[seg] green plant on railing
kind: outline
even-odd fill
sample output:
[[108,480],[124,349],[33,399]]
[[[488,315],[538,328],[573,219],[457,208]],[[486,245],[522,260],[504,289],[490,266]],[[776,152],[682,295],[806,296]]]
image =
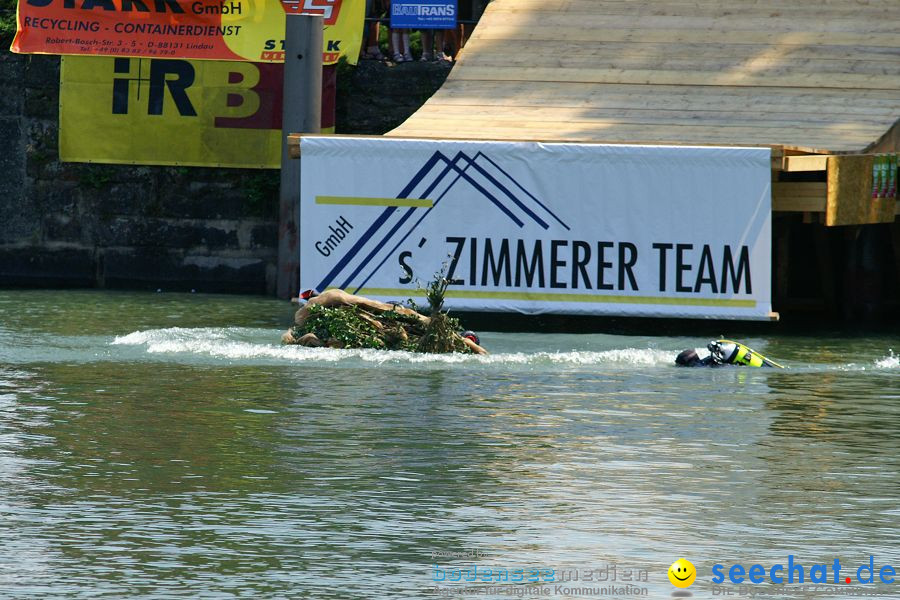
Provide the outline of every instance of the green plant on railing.
[[17,4],[16,0],[0,0],[0,49],[6,51],[13,38],[16,31],[16,8]]
[[336,91],[338,99],[353,92],[351,83],[355,68],[347,61],[346,57],[342,56],[336,65]]
[[16,25],[15,12],[4,11],[0,10],[0,49],[6,52],[10,43],[11,43],[16,31]]

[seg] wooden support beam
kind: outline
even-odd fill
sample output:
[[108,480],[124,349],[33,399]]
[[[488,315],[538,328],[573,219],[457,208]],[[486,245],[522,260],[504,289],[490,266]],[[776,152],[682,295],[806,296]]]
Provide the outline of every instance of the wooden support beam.
[[[772,197],[772,212],[782,212],[826,213],[828,204],[828,184],[823,182],[777,182],[773,184]],[[863,203],[867,205],[879,205],[893,201],[894,205],[894,216],[900,216],[900,200],[887,198],[883,199],[867,199]],[[828,225],[836,225],[841,223],[834,222]]]
[[287,140],[289,155],[291,159],[299,159],[301,155],[300,142],[301,134],[297,133],[287,135]]
[[773,197],[794,197],[817,198],[826,198],[827,184],[824,182],[777,182],[773,184]]
[[772,212],[781,212],[825,213],[827,205],[827,184],[823,182],[774,182],[772,186]]
[[827,167],[827,155],[807,155],[803,156],[784,156],[782,159],[782,165],[781,170],[788,172],[793,172],[826,171]]
[[773,197],[772,204],[772,212],[792,212],[815,213],[825,213],[826,209],[826,197],[820,199],[797,197]]
[[804,212],[825,213],[827,204],[827,184],[823,182],[774,182],[772,186],[772,212]]

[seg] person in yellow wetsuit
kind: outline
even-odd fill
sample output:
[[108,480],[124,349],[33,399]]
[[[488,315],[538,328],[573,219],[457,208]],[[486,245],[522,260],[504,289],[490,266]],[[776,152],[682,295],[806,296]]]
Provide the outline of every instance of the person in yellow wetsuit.
[[710,355],[701,359],[694,349],[687,349],[681,352],[676,358],[676,364],[680,366],[695,367],[707,366],[712,367],[731,365],[759,367],[784,368],[780,364],[767,358],[743,344],[730,340],[721,339],[712,341],[707,345]]

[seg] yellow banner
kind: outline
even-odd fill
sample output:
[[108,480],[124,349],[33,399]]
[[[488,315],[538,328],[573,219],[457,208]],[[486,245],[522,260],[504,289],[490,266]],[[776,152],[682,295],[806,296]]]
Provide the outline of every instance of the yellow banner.
[[238,62],[173,60],[68,56],[62,59],[60,95],[60,157],[61,161],[258,168],[278,168],[281,162],[282,64]]
[[121,0],[85,1],[23,0],[18,3],[17,32],[11,48],[12,52],[75,55],[251,61],[256,62],[284,62],[285,14],[315,14],[324,16],[323,63],[335,64],[342,55],[352,64],[356,64],[363,33],[366,0],[164,0],[153,2]]

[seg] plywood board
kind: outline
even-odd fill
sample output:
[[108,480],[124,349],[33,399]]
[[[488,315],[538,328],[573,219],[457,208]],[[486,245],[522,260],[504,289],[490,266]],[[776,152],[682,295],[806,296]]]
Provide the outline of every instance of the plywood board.
[[826,226],[856,225],[894,222],[897,200],[893,198],[872,198],[873,175],[872,170],[874,158],[871,154],[859,156],[832,156],[828,158],[827,179],[827,195]]

